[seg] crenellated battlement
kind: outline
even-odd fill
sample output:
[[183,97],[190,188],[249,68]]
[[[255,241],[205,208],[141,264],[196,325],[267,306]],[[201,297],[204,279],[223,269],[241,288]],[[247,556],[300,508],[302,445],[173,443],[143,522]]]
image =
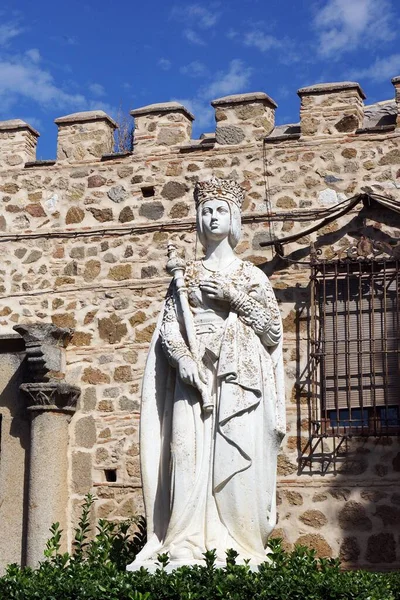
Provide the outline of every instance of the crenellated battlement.
[[[185,106],[176,102],[157,103],[134,109],[130,113],[134,120],[134,154],[162,154],[199,147],[205,148],[224,146],[234,146],[258,143],[265,139],[271,143],[278,143],[288,138],[299,137],[309,139],[355,135],[364,131],[366,114],[364,103],[366,95],[357,82],[337,82],[318,84],[301,88],[296,92],[300,98],[300,124],[275,127],[276,102],[264,92],[257,92],[232,95],[213,100],[211,104],[215,110],[216,131],[198,140],[191,139],[194,116]],[[113,153],[114,133],[118,125],[111,117],[101,110],[76,113],[60,117],[54,121],[58,128],[57,153],[57,164],[68,164],[99,161],[105,156]],[[36,161],[36,143],[40,134],[26,122],[17,119],[0,122],[0,168],[19,168]],[[400,75],[391,79],[395,89],[394,103],[398,113],[390,122],[392,128],[400,128]]]

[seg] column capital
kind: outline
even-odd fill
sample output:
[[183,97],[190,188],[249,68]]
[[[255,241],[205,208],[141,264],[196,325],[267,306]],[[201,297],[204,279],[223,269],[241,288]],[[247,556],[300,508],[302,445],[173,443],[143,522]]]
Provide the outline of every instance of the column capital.
[[80,388],[63,382],[58,383],[52,382],[47,382],[41,383],[35,382],[21,384],[20,389],[28,398],[28,403],[27,410],[32,413],[42,411],[72,413],[76,411],[77,402],[80,395]]

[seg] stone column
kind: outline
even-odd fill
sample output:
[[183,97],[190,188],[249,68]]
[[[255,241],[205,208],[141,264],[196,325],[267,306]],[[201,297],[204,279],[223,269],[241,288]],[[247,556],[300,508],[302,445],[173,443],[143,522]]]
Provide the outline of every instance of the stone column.
[[18,325],[13,328],[25,339],[29,382],[19,386],[28,399],[27,408],[31,418],[30,458],[28,502],[27,553],[27,565],[34,567],[43,559],[43,554],[51,525],[57,521],[64,532],[62,551],[66,550],[68,487],[68,424],[75,411],[80,392],[78,387],[69,385],[64,381],[65,363],[64,350],[71,338],[72,330],[59,328],[52,325]]
[[395,76],[391,81],[395,89],[395,98],[397,109],[397,111],[396,128],[400,128],[400,76]]

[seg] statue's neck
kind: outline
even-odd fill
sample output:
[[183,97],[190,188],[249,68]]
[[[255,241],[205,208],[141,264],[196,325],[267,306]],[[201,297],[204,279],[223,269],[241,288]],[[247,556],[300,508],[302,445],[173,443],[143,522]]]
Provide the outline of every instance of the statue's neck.
[[218,241],[208,240],[208,244],[203,261],[205,265],[216,270],[222,269],[232,262],[236,257],[234,252],[229,243],[228,237],[222,240]]

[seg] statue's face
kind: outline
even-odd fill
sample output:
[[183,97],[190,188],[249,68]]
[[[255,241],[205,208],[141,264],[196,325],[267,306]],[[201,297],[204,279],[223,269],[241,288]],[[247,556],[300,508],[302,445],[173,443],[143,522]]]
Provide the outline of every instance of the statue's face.
[[202,206],[201,218],[202,220],[202,228],[205,236],[209,239],[218,240],[223,239],[228,236],[230,232],[231,218],[229,207],[227,203],[223,200],[212,199],[214,200],[207,200]]

